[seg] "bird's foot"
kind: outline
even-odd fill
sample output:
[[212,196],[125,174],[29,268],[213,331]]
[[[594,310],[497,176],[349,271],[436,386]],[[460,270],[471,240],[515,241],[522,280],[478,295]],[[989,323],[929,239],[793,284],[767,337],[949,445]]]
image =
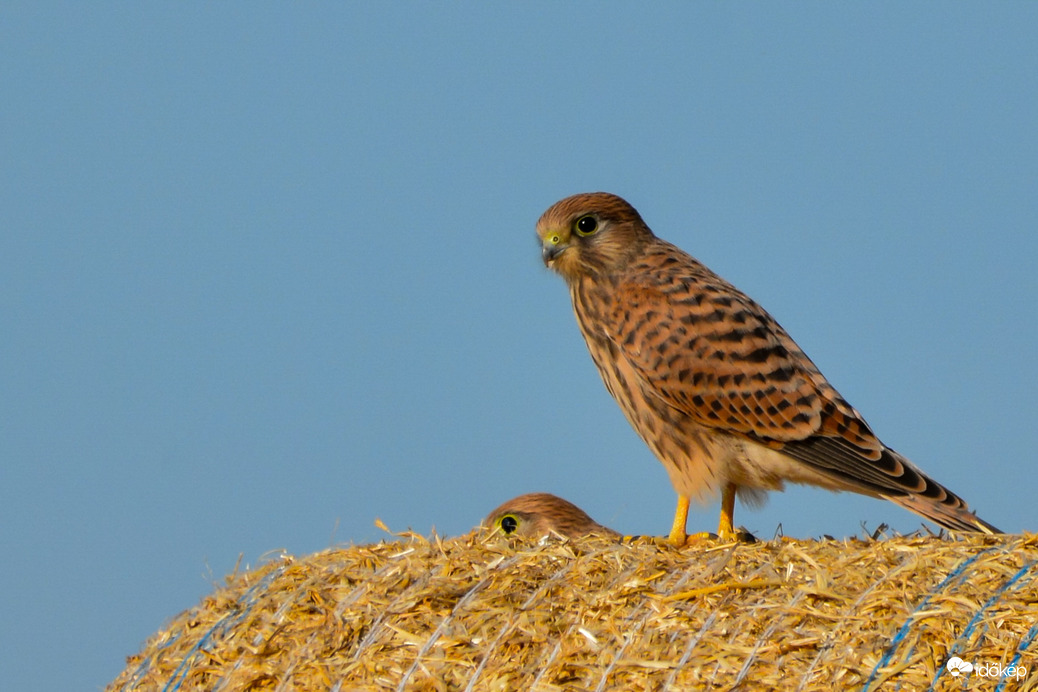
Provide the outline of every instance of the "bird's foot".
[[758,542],[758,539],[742,527],[728,531],[723,530],[716,534],[709,532],[700,532],[693,534],[687,535],[679,547],[683,547],[695,545],[702,545],[704,541],[708,541],[716,543],[745,543],[750,544]]
[[676,545],[679,547],[685,547],[699,544],[700,545],[704,542],[717,542],[721,537],[717,534],[704,531],[686,535],[680,542],[675,542],[674,537],[668,539],[672,545]]
[[625,535],[621,542],[625,544],[642,545],[653,545],[659,547],[682,547],[674,544],[669,536],[655,536],[633,535]]
[[708,532],[700,532],[692,534],[687,534],[663,536],[644,536],[630,535],[622,537],[622,542],[628,544],[651,544],[660,547],[682,548],[695,546],[706,547],[717,544],[742,543],[750,544],[758,542],[757,538],[744,529],[740,528],[727,534],[719,534]]

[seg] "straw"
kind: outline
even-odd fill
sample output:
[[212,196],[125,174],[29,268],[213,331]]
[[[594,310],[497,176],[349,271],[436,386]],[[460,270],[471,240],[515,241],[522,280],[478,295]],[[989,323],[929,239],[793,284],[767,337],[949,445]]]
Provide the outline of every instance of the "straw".
[[596,537],[534,541],[473,533],[450,539],[414,535],[373,545],[338,547],[303,557],[284,556],[227,578],[227,584],[156,632],[108,690],[227,690],[396,689],[400,690],[727,689],[945,689],[963,684],[944,667],[951,656],[1012,671],[1016,678],[990,681],[986,688],[1027,689],[1038,684],[1038,536],[898,537],[882,540],[777,540],[752,544],[704,545],[678,550],[648,542],[623,543]]

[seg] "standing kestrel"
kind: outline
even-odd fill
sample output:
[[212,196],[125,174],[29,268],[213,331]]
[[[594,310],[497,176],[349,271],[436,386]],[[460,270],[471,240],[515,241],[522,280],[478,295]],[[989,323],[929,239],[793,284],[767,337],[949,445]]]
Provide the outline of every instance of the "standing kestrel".
[[669,541],[684,545],[689,502],[721,495],[720,537],[734,538],[732,519],[736,494],[752,504],[763,502],[765,490],[781,490],[787,481],[888,499],[951,531],[1000,532],[970,511],[966,503],[877,438],[860,414],[844,400],[786,332],[762,307],[688,254],[654,235],[635,209],[617,195],[588,192],[560,200],[543,214],[537,225],[544,263],[563,277],[569,286],[576,320],[603,381],[633,427],[662,462],[679,497]]
[[542,537],[553,532],[571,538],[575,538],[590,534],[595,534],[606,537],[620,537],[618,533],[597,523],[580,508],[564,499],[548,493],[532,493],[519,496],[506,502],[489,514],[483,523],[488,527],[499,530],[506,535],[517,535],[531,537]]

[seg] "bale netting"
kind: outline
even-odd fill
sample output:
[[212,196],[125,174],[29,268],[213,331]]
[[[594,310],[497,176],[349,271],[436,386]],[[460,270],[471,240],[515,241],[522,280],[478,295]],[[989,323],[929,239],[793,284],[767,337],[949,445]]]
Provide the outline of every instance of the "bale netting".
[[[227,585],[177,617],[135,656],[108,690],[342,690],[365,689],[429,690],[892,689],[977,689],[978,677],[986,678],[984,689],[1030,689],[1038,687],[1038,536],[978,536],[955,540],[931,536],[813,541],[782,538],[755,544],[705,544],[680,550],[645,542],[627,544],[593,536],[574,540],[503,539],[475,532],[451,539],[406,534],[391,542],[331,549],[301,558],[283,556],[227,579]],[[964,663],[953,670],[946,663],[955,656]]]

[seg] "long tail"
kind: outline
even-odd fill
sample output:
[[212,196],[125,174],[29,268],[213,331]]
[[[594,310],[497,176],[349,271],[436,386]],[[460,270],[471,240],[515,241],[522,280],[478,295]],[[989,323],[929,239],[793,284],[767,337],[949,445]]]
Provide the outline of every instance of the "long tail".
[[[1004,533],[991,524],[979,518],[961,497],[928,476],[903,456],[887,447],[884,456],[889,454],[903,464],[903,468],[906,472],[904,477],[906,493],[883,495],[893,502],[951,531],[996,534]],[[918,478],[914,487],[910,487],[912,473],[906,473],[910,468]]]
[[998,534],[1000,530],[976,516],[962,498],[931,478],[906,458],[890,448],[884,447],[878,452],[878,458],[869,458],[862,449],[841,438],[816,436],[806,440],[784,443],[783,452],[836,480],[843,489],[889,500],[950,531]]
[[1001,530],[977,516],[960,497],[930,479],[928,490],[939,490],[943,492],[943,497],[933,497],[911,494],[893,496],[884,494],[885,498],[924,518],[933,522],[950,531],[996,534],[1002,534]]

